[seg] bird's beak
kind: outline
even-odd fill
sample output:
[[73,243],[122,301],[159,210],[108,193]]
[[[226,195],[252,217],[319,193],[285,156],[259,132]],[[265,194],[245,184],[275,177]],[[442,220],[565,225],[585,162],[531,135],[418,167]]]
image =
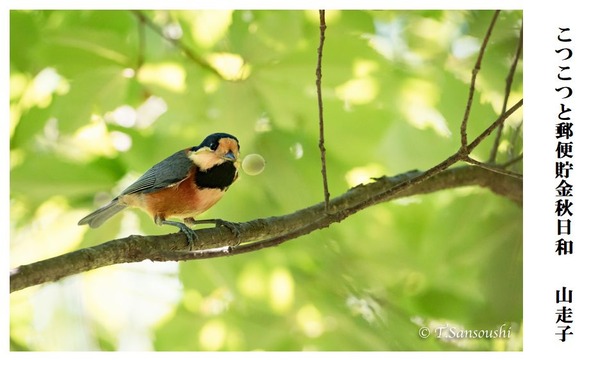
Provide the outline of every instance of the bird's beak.
[[233,152],[227,152],[223,157],[223,159],[235,162],[236,160],[236,158]]

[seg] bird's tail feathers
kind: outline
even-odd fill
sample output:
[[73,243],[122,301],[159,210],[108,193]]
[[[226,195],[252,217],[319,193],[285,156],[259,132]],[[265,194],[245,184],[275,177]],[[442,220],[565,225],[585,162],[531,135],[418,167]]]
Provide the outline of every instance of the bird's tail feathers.
[[96,228],[103,224],[107,220],[128,206],[119,203],[118,199],[114,199],[113,201],[88,215],[79,221],[77,225],[88,225],[92,228]]

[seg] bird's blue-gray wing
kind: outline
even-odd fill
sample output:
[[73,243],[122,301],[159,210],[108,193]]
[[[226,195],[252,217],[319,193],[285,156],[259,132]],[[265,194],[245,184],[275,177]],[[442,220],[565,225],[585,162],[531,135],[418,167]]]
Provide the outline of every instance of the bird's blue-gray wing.
[[189,174],[192,167],[193,163],[187,156],[186,150],[182,150],[174,154],[153,166],[138,179],[124,190],[121,195],[136,193],[151,193],[178,183],[184,180]]

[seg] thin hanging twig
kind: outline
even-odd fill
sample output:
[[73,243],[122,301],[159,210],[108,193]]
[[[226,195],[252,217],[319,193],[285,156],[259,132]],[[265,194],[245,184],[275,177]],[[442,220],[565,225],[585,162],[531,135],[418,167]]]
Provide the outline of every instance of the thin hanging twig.
[[320,39],[319,46],[317,50],[318,55],[317,59],[316,78],[317,97],[318,101],[319,119],[319,146],[321,157],[321,170],[323,181],[324,199],[325,213],[329,212],[329,201],[330,195],[328,187],[326,164],[326,153],[324,135],[324,123],[323,106],[321,85],[322,75],[322,59],[325,36],[326,25],[325,18],[325,10],[319,10],[320,20]]
[[187,57],[201,67],[222,78],[224,77],[210,63],[203,58],[199,56],[192,50],[178,39],[172,38],[164,34],[162,28],[156,24],[147,16],[142,11],[134,10],[132,12],[142,24],[147,26],[154,31],[165,40],[169,42],[179,49]]
[[461,136],[461,150],[463,154],[467,152],[467,147],[468,143],[467,136],[467,124],[469,117],[474,95],[476,78],[481,66],[482,61],[488,42],[497,19],[500,12],[498,9],[494,14],[487,31],[482,43],[476,63],[472,71],[471,81],[467,103],[462,123],[460,128]]
[[[506,81],[505,93],[501,115],[506,111],[507,105],[511,90],[514,77],[519,59],[520,59],[523,45],[523,26],[521,26],[519,39],[518,41],[517,48],[511,67],[507,76]],[[493,163],[496,161],[497,153],[502,133],[504,126],[503,122],[498,129],[490,155],[489,163]]]
[[138,55],[137,59],[136,70],[139,70],[143,65],[145,61],[146,36],[145,33],[145,23],[138,17]]

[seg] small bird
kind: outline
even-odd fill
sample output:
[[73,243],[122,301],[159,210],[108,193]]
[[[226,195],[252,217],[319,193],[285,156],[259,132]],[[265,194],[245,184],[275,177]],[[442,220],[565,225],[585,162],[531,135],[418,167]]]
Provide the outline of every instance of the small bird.
[[[215,133],[208,136],[197,146],[180,150],[152,167],[108,204],[93,212],[79,221],[78,225],[88,225],[92,228],[97,228],[114,215],[129,206],[143,209],[151,216],[157,225],[167,224],[178,227],[186,236],[191,250],[196,236],[190,226],[200,223],[225,223],[220,220],[206,220],[198,221],[193,218],[206,211],[219,201],[229,187],[238,178],[240,144],[236,137],[226,133]],[[183,219],[184,223],[166,219],[172,217]]]

